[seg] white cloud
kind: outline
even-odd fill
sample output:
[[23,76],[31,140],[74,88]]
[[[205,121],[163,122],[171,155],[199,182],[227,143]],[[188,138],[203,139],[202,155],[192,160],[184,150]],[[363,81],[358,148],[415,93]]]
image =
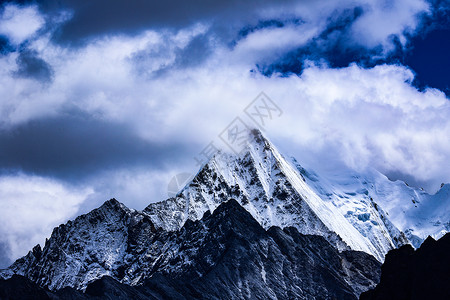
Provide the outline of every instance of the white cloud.
[[13,43],[17,45],[21,43],[25,40],[33,35],[38,30],[43,26],[44,22],[44,18],[40,14],[36,6],[26,6],[22,7],[11,4],[6,4],[3,8],[3,10],[0,16],[0,34],[6,35],[10,40]]
[[36,176],[31,176],[20,174],[11,176],[5,175],[0,177],[0,204],[2,208],[0,211],[0,242],[9,246],[7,255],[11,259],[15,259],[23,255],[34,246],[39,243],[42,245],[46,238],[48,238],[53,228],[66,221],[77,213],[79,207],[92,192],[90,188],[71,187],[57,181]]
[[382,65],[367,69],[353,65],[347,68],[337,69],[314,67],[307,69],[295,85],[294,95],[284,104],[290,109],[283,119],[284,125],[280,127],[279,134],[283,134],[283,127],[287,128],[291,124],[302,124],[297,126],[294,134],[290,134],[302,148],[314,152],[326,151],[328,157],[343,161],[352,168],[362,169],[371,165],[385,172],[398,171],[411,176],[422,182],[427,182],[434,189],[438,187],[439,182],[450,181],[448,171],[443,167],[450,158],[450,122],[448,118],[450,111],[450,103],[442,92],[432,89],[421,92],[411,85],[413,76],[410,70],[402,66]]
[[288,52],[303,46],[320,33],[318,28],[303,24],[298,26],[291,25],[281,28],[265,28],[249,35],[241,41],[240,41],[236,47],[234,55],[241,60],[246,59],[254,62],[263,59],[267,61],[271,59],[276,58]]
[[405,33],[413,34],[420,24],[421,14],[426,14],[430,12],[429,3],[422,0],[416,0],[412,1],[408,0],[386,1],[369,1],[362,6],[366,13],[352,25],[352,35],[356,42],[368,48],[374,48],[380,45],[384,48],[384,55],[393,49],[392,37],[397,36],[404,47],[406,42]]
[[150,203],[157,202],[168,198],[168,184],[172,177],[186,169],[188,164],[184,166],[179,166],[175,169],[157,170],[139,167],[118,169],[112,170],[107,170],[96,174],[87,180],[91,192],[83,203],[79,208],[79,213],[86,213],[99,206],[108,199],[114,198],[121,202],[126,204],[130,208],[142,210]]

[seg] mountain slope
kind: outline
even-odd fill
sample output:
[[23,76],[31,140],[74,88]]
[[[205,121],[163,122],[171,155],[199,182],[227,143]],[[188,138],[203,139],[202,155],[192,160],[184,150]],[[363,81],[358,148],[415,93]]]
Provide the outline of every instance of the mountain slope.
[[27,278],[19,275],[14,275],[7,280],[0,279],[0,299],[6,299],[11,300],[15,299],[26,300],[37,300],[35,299],[44,300],[49,300],[51,299],[47,292],[36,284]]
[[[331,202],[362,232],[368,232],[376,220],[372,218],[367,218],[368,207],[373,206],[379,211],[384,223],[394,232],[397,228],[403,232],[417,249],[426,237],[431,236],[437,239],[450,231],[450,184],[442,185],[441,189],[435,194],[431,195],[420,189],[408,186],[404,181],[392,181],[378,171],[371,169],[365,170],[363,174],[348,170],[341,169],[331,172],[324,172],[320,174],[315,171],[306,169],[297,164],[299,170],[308,184],[321,198]],[[355,206],[354,203],[360,203],[360,206]]]
[[38,245],[24,257],[17,260],[2,274],[12,273],[25,276],[40,285],[52,289],[57,289],[67,286],[78,288],[85,287],[88,282],[104,275],[120,276],[121,266],[124,261],[130,239],[130,224],[146,217],[138,212],[129,209],[114,199],[110,199],[99,208],[94,210],[54,229],[52,235],[46,242],[43,251]]
[[[340,253],[321,236],[301,235],[296,228],[290,227],[283,229],[273,227],[266,231],[236,200],[225,201],[212,214],[207,213],[198,221],[187,221],[179,231],[169,232],[154,229],[145,222],[133,222],[136,218],[135,212],[128,210],[116,201],[110,200],[101,208],[79,218],[70,224],[71,230],[56,229],[40,255],[29,253],[26,277],[44,287],[50,287],[60,298],[81,295],[69,289],[58,290],[66,286],[86,289],[85,297],[108,295],[138,298],[144,295],[158,299],[293,299],[357,299],[358,295],[378,283],[380,263],[371,256],[363,252],[347,251]],[[77,257],[82,270],[105,264],[105,258],[113,266],[120,266],[116,269],[111,268],[93,278],[92,273],[72,273],[73,269],[58,269],[62,262],[67,262],[67,257],[62,253],[72,248],[71,257]],[[97,255],[87,259],[82,256],[91,245],[90,240],[81,240],[75,227],[81,229],[92,224],[91,232],[99,232],[106,228],[110,232],[103,232],[103,243],[96,249]],[[125,236],[124,258],[112,255],[100,256],[104,252],[115,248],[110,248],[115,238]],[[121,223],[116,227],[109,227],[114,217],[108,217],[103,214],[106,208],[114,216],[121,216]],[[112,279],[93,280],[108,274]],[[26,267],[18,268],[23,260],[15,263],[16,270],[22,270]],[[116,280],[136,287],[120,285]],[[134,239],[137,227],[139,239]],[[98,221],[98,217],[105,218],[104,222]],[[86,278],[91,278],[93,282],[88,283]]]
[[275,225],[280,227],[295,226],[302,234],[311,234],[323,236],[340,250],[351,249],[365,252],[373,255],[382,262],[386,252],[408,242],[406,238],[388,219],[382,210],[371,201],[355,201],[350,208],[354,210],[359,209],[364,212],[372,226],[361,226],[352,218],[348,218],[347,211],[342,211],[340,204],[321,197],[310,185],[300,172],[300,166],[285,159],[271,143],[257,130],[253,130],[250,134],[245,152],[238,156],[220,153],[213,157],[194,178],[176,197],[157,203],[152,203],[144,210],[156,225],[167,230],[178,230],[187,219],[198,220],[207,211],[212,211],[223,201],[232,197],[238,200],[265,229]]

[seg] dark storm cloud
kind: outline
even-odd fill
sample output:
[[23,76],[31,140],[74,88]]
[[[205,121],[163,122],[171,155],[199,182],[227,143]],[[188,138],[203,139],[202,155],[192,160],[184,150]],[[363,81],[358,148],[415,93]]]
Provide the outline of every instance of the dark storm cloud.
[[138,32],[144,28],[167,27],[180,28],[199,21],[220,18],[229,21],[246,15],[252,16],[254,10],[275,5],[279,7],[285,3],[294,2],[290,0],[277,1],[267,0],[228,0],[222,0],[216,1],[202,0],[185,1],[181,0],[149,1],[129,0],[131,1],[109,0],[79,1],[74,0],[46,1],[37,1],[41,10],[48,14],[57,13],[64,9],[73,12],[73,17],[59,28],[55,36],[56,40],[62,43],[76,44],[86,38],[111,33],[131,33]]
[[22,170],[28,173],[49,176],[54,176],[65,179],[81,179],[98,171],[111,170],[125,166],[129,167],[136,166],[151,166],[156,169],[163,166],[167,161],[174,162],[181,150],[181,146],[153,144],[146,141],[137,136],[130,128],[116,123],[106,122],[89,117],[71,116],[66,115],[61,117],[33,121],[8,130],[0,131],[0,169],[6,170]]
[[35,51],[26,49],[26,50],[21,51],[16,61],[17,63],[18,69],[14,74],[20,77],[31,78],[43,82],[47,82],[51,81],[53,76],[54,72],[52,68],[48,63],[38,56],[38,53]]
[[273,28],[282,28],[289,24],[293,24],[298,25],[302,24],[304,22],[300,19],[296,18],[295,19],[279,20],[275,19],[265,20],[261,20],[255,25],[248,25],[241,29],[238,34],[238,38],[234,41],[234,46],[241,39],[246,37],[250,34],[254,32],[262,29]]

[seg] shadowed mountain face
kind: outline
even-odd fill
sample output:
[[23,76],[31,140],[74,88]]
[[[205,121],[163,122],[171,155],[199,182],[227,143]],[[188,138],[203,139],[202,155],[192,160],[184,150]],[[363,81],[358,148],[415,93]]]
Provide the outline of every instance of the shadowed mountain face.
[[[340,253],[323,237],[300,234],[294,226],[281,229],[275,226],[266,231],[236,200],[230,200],[221,204],[212,214],[207,212],[200,221],[187,221],[180,230],[172,232],[156,229],[150,221],[142,221],[140,214],[127,209],[115,200],[110,200],[101,207],[65,226],[57,228],[42,251],[36,249],[28,254],[21,263],[27,265],[25,276],[32,280],[17,276],[1,281],[1,286],[9,286],[12,292],[20,279],[31,284],[30,290],[36,289],[35,282],[44,287],[58,286],[55,282],[73,283],[75,287],[85,288],[84,293],[68,287],[50,292],[39,289],[53,298],[70,299],[82,299],[96,297],[112,299],[310,299],[356,299],[362,291],[374,286],[378,281],[380,263],[373,257],[363,252],[347,251]],[[107,248],[93,248],[89,246],[95,238],[83,239],[79,236],[88,226],[91,232],[102,232],[102,245]],[[88,277],[96,265],[106,267],[109,263],[108,276],[89,282]],[[70,257],[78,257],[79,272],[63,273],[57,266],[62,263],[70,264]],[[108,249],[123,249],[124,255],[115,256],[104,253]],[[125,244],[120,248],[108,248],[116,241]],[[88,258],[81,259],[81,255],[89,253]]]
[[44,289],[40,287],[29,279],[23,276],[18,275],[14,275],[7,280],[0,279],[0,299],[21,299],[25,300],[32,299],[51,299],[49,294]]
[[360,298],[362,300],[394,300],[445,299],[450,299],[450,233],[448,233],[437,241],[430,237],[416,251],[409,245],[402,246],[401,248],[391,251],[387,254],[385,262],[382,267],[382,273],[380,282],[375,289],[363,293]]

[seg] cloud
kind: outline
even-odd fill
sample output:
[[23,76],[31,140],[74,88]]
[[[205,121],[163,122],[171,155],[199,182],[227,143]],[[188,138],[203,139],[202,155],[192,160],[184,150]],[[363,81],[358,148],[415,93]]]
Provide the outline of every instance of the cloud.
[[398,42],[404,46],[409,35],[413,34],[420,25],[423,18],[431,13],[432,7],[426,0],[398,0],[387,2],[382,0],[334,1],[252,1],[212,1],[197,0],[188,2],[175,0],[161,2],[155,1],[132,1],[126,5],[118,1],[93,0],[82,4],[78,1],[64,0],[57,3],[38,1],[39,7],[48,20],[64,11],[72,16],[62,24],[58,23],[54,24],[49,23],[48,27],[58,27],[54,32],[53,40],[63,44],[77,47],[103,36],[119,34],[135,35],[149,29],[158,30],[179,30],[200,22],[211,26],[213,35],[228,43],[232,43],[239,31],[247,27],[255,28],[260,24],[289,23],[293,20],[301,20],[296,25],[307,24],[319,30],[326,30],[328,23],[357,9],[360,13],[358,18],[352,20],[349,28],[336,28],[334,34],[344,36],[353,47],[372,49],[379,49],[381,55],[385,55],[396,48]]
[[[53,228],[74,215],[78,210],[79,206],[92,191],[88,188],[75,187],[71,187],[54,180],[47,179],[40,177],[21,174],[0,176],[0,204],[2,208],[0,212],[0,244],[5,251],[2,255],[4,260],[6,256],[10,261],[1,261],[4,263],[9,263],[14,259],[26,254],[27,251],[40,242],[42,244],[49,235]],[[5,267],[8,265],[1,265],[0,267]]]
[[186,171],[185,162],[181,162],[179,166],[173,166],[169,168],[160,170],[144,166],[117,168],[98,173],[85,183],[91,186],[94,192],[88,196],[79,209],[79,213],[86,213],[97,207],[107,200],[113,197],[127,205],[128,207],[136,209],[143,209],[150,203],[157,202],[162,200],[168,198],[168,184],[172,177],[177,174],[176,168],[180,168],[182,173],[183,167]]
[[7,36],[12,43],[16,45],[20,44],[34,34],[44,25],[44,18],[39,12],[37,6],[33,5],[23,7],[12,4],[5,4],[0,11],[0,34]]
[[240,56],[257,62],[262,61],[264,62],[271,61],[275,58],[282,56],[282,55],[305,45],[319,33],[317,28],[304,24],[299,25],[290,25],[279,28],[264,28],[247,35],[247,36],[239,41],[234,50],[237,56]]
[[[402,57],[408,52],[411,38],[419,33],[424,31],[432,13],[431,5],[424,1],[394,1],[389,3],[381,1],[361,1],[352,3],[345,3],[340,7],[327,7],[334,9],[312,19],[316,22],[305,23],[316,29],[316,34],[305,43],[293,49],[287,48],[284,54],[265,61],[258,65],[258,69],[266,75],[270,75],[276,72],[301,74],[303,70],[303,63],[307,61],[326,62],[332,67],[345,67],[354,62],[367,67],[372,67],[378,64],[402,61]],[[327,19],[321,24],[318,20]]]
[[381,45],[385,53],[394,50],[392,40],[395,36],[403,47],[408,42],[407,34],[414,34],[414,32],[420,24],[421,18],[425,15],[430,13],[430,6],[428,2],[424,1],[418,1],[398,0],[396,1],[376,1],[366,3],[363,7],[364,15],[356,20],[352,25],[351,30],[352,35],[359,44],[369,48],[374,48]]
[[7,54],[5,53],[11,52],[12,48],[8,40],[5,36],[1,35],[0,36],[0,55]]
[[[436,190],[439,186],[438,181],[449,182],[450,178],[443,166],[449,158],[448,136],[450,132],[450,123],[446,117],[450,112],[450,103],[443,93],[437,90],[429,89],[422,93],[411,85],[413,74],[409,69],[399,66],[381,65],[370,69],[366,69],[354,65],[341,69],[332,69],[317,67],[308,68],[301,78],[302,82],[299,86],[300,100],[288,104],[291,113],[297,118],[304,120],[292,136],[300,144],[299,148],[316,154],[320,162],[337,158],[348,166],[361,170],[367,167],[374,167],[385,173],[398,172],[410,175],[431,191]],[[295,122],[293,115],[291,120],[286,117],[285,122]],[[313,166],[320,167],[320,163],[312,161]]]

